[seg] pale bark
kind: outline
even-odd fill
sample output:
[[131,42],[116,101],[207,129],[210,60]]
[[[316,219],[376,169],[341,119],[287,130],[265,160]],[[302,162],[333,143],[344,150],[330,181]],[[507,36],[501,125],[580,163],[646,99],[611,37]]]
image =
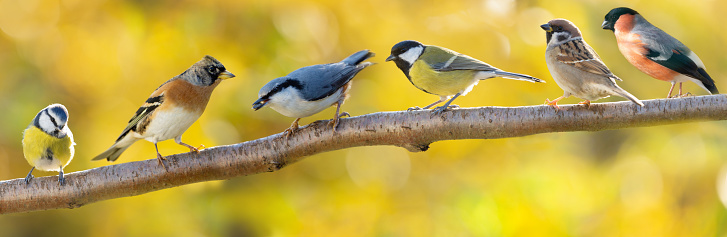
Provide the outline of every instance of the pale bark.
[[[211,180],[221,180],[264,172],[272,172],[313,154],[358,146],[391,145],[403,147],[412,152],[427,150],[432,142],[443,140],[468,139],[492,139],[523,136],[549,132],[593,131],[681,123],[688,122],[727,119],[727,95],[714,95],[674,99],[664,99],[644,101],[645,107],[640,107],[630,102],[605,103],[593,104],[588,109],[584,105],[562,106],[559,111],[547,106],[462,108],[432,117],[430,111],[411,111],[383,112],[342,119],[335,135],[325,122],[317,122],[301,128],[296,134],[287,139],[280,134],[242,143],[205,149],[198,154],[189,153],[167,156],[166,171],[155,159],[117,164],[66,174],[66,186],[58,186],[57,176],[37,177],[27,186],[22,178],[0,182],[0,213],[12,213],[64,208],[75,208],[91,203],[109,199],[138,195],[162,189]],[[74,159],[90,159],[85,156]]]

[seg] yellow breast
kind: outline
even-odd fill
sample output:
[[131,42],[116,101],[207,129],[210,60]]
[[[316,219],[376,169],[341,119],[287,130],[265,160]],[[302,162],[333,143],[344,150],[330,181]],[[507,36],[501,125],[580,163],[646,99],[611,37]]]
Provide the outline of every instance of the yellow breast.
[[29,164],[37,169],[48,171],[57,171],[69,164],[74,152],[72,135],[69,130],[67,137],[61,138],[57,138],[47,134],[35,126],[31,126],[24,131],[22,143],[24,155]]
[[414,63],[409,72],[411,78],[411,82],[418,88],[427,92],[430,93],[442,96],[450,96],[462,92],[469,87],[477,82],[474,78],[474,71],[468,70],[460,70],[441,72],[434,71],[424,60],[417,60]]

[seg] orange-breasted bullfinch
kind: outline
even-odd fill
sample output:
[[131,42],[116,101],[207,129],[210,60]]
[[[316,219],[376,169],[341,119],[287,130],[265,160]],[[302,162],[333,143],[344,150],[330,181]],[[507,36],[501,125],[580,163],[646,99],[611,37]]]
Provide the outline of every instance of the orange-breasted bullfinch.
[[682,96],[682,82],[692,81],[712,94],[719,94],[718,90],[713,80],[706,71],[704,64],[697,55],[678,40],[650,23],[638,12],[630,8],[620,7],[611,10],[606,16],[601,28],[614,31],[619,50],[629,62],[643,72],[652,77],[672,84],[667,97],[671,97],[672,92],[676,84],[679,83],[679,96]]
[[333,118],[329,123],[335,132],[341,116],[348,115],[346,112],[340,113],[340,108],[348,96],[351,86],[351,81],[360,71],[374,63],[369,62],[362,62],[375,55],[367,49],[357,52],[337,63],[314,65],[300,68],[283,77],[276,78],[264,85],[259,92],[259,98],[253,103],[252,108],[258,110],[266,105],[284,116],[296,118],[289,128],[284,131],[287,138],[298,130],[298,122],[301,118],[310,116],[336,104],[336,112]]
[[219,85],[222,80],[234,77],[218,60],[210,56],[206,56],[201,60],[197,62],[184,72],[160,85],[136,112],[115,142],[110,148],[94,158],[93,160],[107,159],[109,161],[114,161],[130,146],[135,142],[141,139],[154,143],[159,164],[166,168],[163,162],[164,158],[158,151],[158,142],[174,138],[175,142],[188,148],[192,151],[199,152],[198,148],[182,142],[181,136],[203,113],[207,105],[213,90]]
[[644,106],[641,101],[617,85],[616,80],[622,80],[613,74],[602,61],[598,55],[584,40],[579,29],[571,22],[565,19],[554,19],[540,26],[546,33],[547,46],[545,56],[548,68],[557,85],[564,90],[564,95],[552,101],[546,100],[546,104],[550,105],[557,109],[557,102],[572,95],[586,100],[580,104],[590,105],[590,101],[608,97],[612,95],[624,97],[639,105]]

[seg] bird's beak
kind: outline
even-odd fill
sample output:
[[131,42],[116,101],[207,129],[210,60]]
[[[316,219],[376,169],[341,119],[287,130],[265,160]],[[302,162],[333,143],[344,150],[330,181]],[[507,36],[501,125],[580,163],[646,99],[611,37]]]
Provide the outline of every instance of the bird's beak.
[[228,71],[225,71],[219,74],[218,79],[224,79],[222,80],[227,79],[233,78],[236,76]]
[[605,20],[604,21],[602,24],[602,29],[610,30],[614,28],[609,23],[609,22]]
[[268,103],[269,99],[266,99],[260,98],[253,103],[252,108],[256,111],[263,107]]
[[551,26],[548,24],[544,24],[540,26],[543,30],[549,33],[553,31]]
[[384,60],[387,62],[393,60],[397,57],[395,56],[393,54],[391,55]]

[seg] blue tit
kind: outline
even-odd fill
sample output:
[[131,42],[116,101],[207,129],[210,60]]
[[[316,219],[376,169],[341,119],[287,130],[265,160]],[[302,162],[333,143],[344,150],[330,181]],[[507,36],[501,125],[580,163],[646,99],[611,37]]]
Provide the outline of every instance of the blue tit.
[[259,99],[253,103],[253,109],[258,110],[267,105],[284,116],[296,118],[289,128],[285,130],[286,136],[293,134],[298,128],[298,122],[301,118],[313,115],[336,104],[336,112],[333,118],[329,123],[335,132],[340,116],[350,115],[345,112],[340,114],[340,107],[348,97],[348,93],[351,87],[351,80],[359,72],[374,63],[363,61],[375,55],[368,50],[362,50],[336,63],[308,66],[295,70],[286,76],[274,79],[263,86],[259,92]]
[[60,185],[65,185],[65,180],[63,174],[63,168],[69,164],[74,155],[74,145],[73,134],[67,125],[68,119],[68,112],[64,105],[58,104],[52,104],[41,110],[34,118],[30,125],[24,130],[22,142],[24,155],[29,164],[33,167],[24,180],[28,183],[35,177],[31,174],[35,168],[45,171],[58,171],[59,175],[58,180]]
[[[449,104],[460,95],[465,96],[479,81],[496,77],[533,82],[545,82],[540,79],[531,76],[503,71],[488,64],[468,56],[443,47],[428,45],[424,45],[417,41],[407,40],[398,43],[392,47],[391,54],[385,61],[394,61],[396,65],[416,88],[428,93],[440,96],[440,100],[422,108],[428,109],[447,100],[444,106],[438,107],[432,113],[438,114],[458,106]],[[409,110],[420,109],[416,107]]]

